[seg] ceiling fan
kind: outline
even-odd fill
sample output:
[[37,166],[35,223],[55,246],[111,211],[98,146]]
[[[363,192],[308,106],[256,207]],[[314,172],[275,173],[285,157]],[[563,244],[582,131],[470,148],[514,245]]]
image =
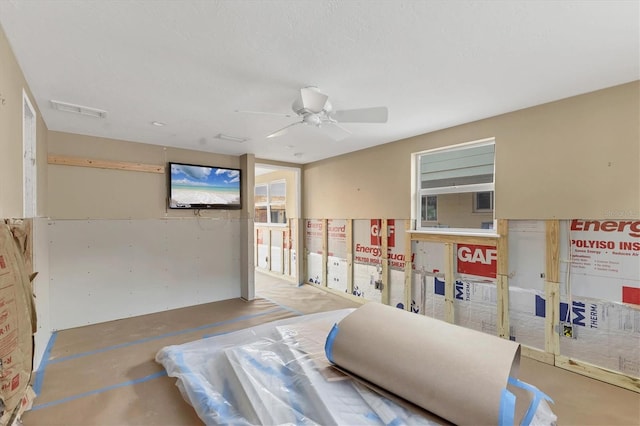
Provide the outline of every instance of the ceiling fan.
[[[290,124],[268,135],[267,138],[271,138],[281,136],[288,132],[290,128],[300,125],[310,125],[318,128],[333,139],[339,141],[351,134],[351,132],[340,125],[340,123],[386,123],[388,118],[388,111],[387,107],[376,107],[357,109],[334,111],[328,99],[328,95],[324,94],[317,87],[309,86],[301,89],[299,97],[292,103],[292,109],[298,116],[302,118],[300,121]],[[284,116],[291,116],[289,113]]]

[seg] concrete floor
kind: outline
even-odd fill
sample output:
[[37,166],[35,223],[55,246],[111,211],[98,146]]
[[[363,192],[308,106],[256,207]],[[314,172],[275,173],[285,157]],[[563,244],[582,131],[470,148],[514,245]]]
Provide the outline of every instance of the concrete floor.
[[[38,394],[33,409],[22,416],[25,426],[72,425],[202,425],[191,406],[184,401],[175,385],[175,379],[167,377],[162,367],[153,360],[161,347],[192,341],[208,335],[236,330],[266,322],[298,315],[359,306],[354,302],[309,286],[298,287],[285,281],[256,272],[256,291],[259,298],[251,302],[234,299],[57,332],[53,337],[41,371],[36,376],[34,387]],[[640,425],[640,394],[610,385],[523,357],[520,368],[520,379],[535,385],[556,400],[551,410],[558,416],[558,425]]]

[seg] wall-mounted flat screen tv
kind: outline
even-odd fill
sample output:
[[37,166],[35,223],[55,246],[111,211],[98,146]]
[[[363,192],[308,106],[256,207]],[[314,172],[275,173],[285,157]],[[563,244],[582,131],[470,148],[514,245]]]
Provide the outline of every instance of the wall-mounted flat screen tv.
[[241,188],[241,173],[239,169],[169,162],[170,171],[169,182],[169,208],[174,209],[240,209],[242,205]]

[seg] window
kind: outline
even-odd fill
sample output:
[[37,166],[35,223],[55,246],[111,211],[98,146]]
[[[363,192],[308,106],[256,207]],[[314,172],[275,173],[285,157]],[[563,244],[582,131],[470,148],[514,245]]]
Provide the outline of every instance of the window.
[[255,186],[254,196],[255,212],[255,223],[283,224],[287,224],[286,209],[286,183],[283,179],[282,181],[274,181],[267,184],[259,184]]
[[425,194],[422,198],[422,211],[421,215],[422,221],[437,221],[437,196],[433,195],[431,196]]
[[493,228],[495,141],[492,139],[427,151],[415,154],[418,203],[415,204],[419,210],[416,216],[420,218],[418,229],[443,228],[450,228],[454,230],[469,230],[487,232]]
[[493,191],[486,191],[484,192],[478,192],[474,193],[474,203],[473,212],[489,212],[493,211]]

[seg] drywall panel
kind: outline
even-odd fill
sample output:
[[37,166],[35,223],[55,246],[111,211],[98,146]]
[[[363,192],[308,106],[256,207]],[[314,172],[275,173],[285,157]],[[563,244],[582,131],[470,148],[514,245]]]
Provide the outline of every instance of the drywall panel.
[[34,338],[35,348],[33,365],[34,370],[38,369],[48,343],[52,334],[52,329],[50,313],[50,300],[51,296],[50,287],[49,256],[49,227],[46,218],[33,218],[33,225],[32,239],[33,243],[33,270],[38,273],[32,283],[35,297],[34,298],[37,316],[37,329]]
[[49,222],[51,322],[53,330],[63,329],[236,297],[240,297],[240,221],[198,218],[189,220],[171,219],[125,220],[61,220]]

